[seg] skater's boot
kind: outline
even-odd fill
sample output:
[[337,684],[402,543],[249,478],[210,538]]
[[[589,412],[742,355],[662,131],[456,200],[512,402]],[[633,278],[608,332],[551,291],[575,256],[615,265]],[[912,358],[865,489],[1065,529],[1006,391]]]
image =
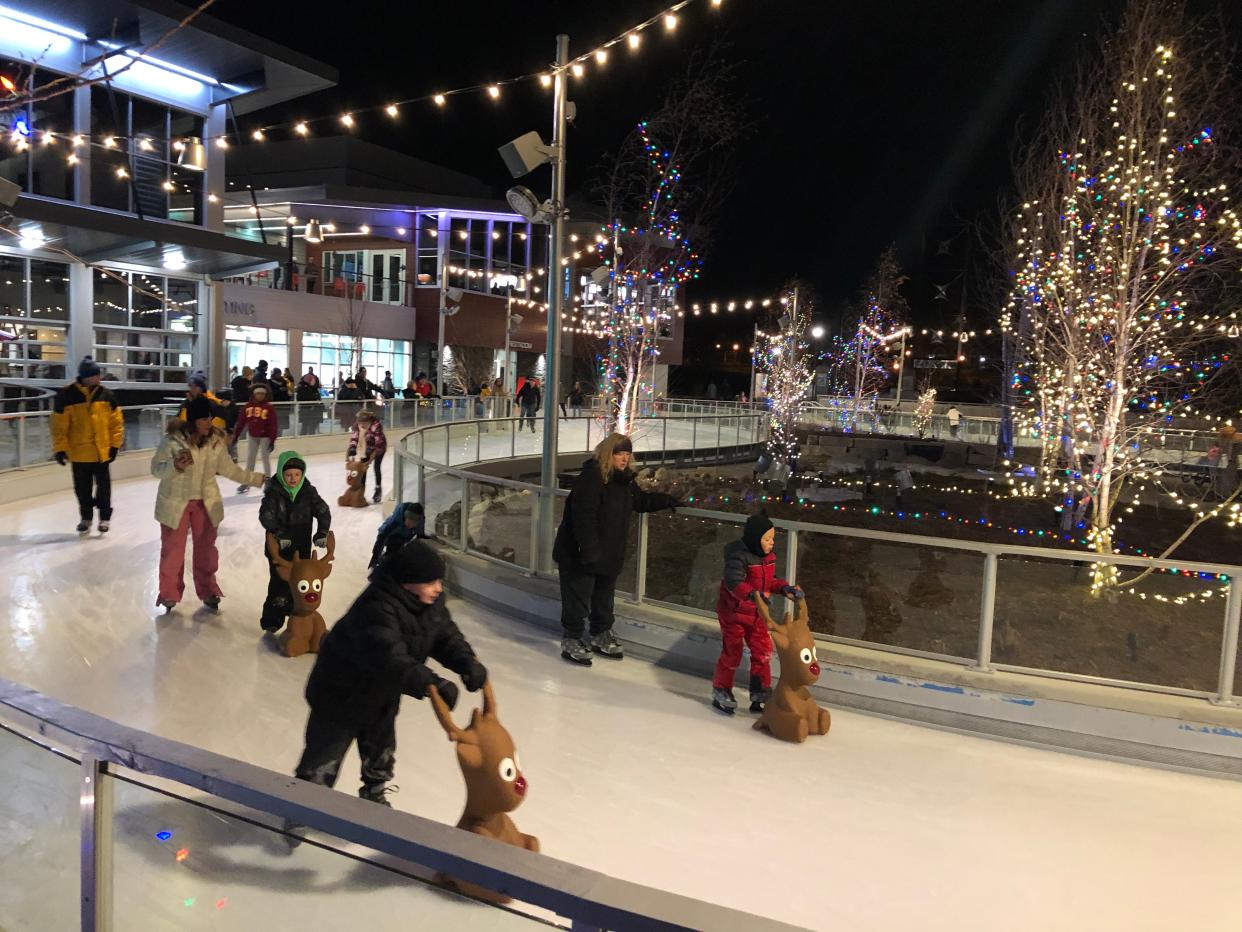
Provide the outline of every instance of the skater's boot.
[[755,713],[762,713],[771,696],[771,688],[763,688],[762,681],[756,676],[752,676],[750,680],[750,712]]
[[91,523],[89,519],[78,522],[76,528],[78,535],[84,537],[89,534]]
[[592,650],[582,639],[573,637],[563,637],[561,643],[561,657],[570,662],[586,666],[592,666]]
[[98,529],[101,534],[106,534],[110,529],[110,523],[109,519],[101,519],[98,524]]
[[590,639],[590,646],[593,651],[607,658],[619,660],[624,658],[624,651],[622,645],[610,629],[598,634],[592,635]]
[[284,626],[287,615],[291,607],[287,599],[279,596],[269,604],[265,604],[261,615],[260,626],[266,632],[277,632]]
[[392,809],[392,805],[387,796],[394,793],[399,792],[399,787],[383,783],[373,784],[367,783],[359,791],[359,797]]
[[381,503],[382,499],[382,492],[380,487],[376,487],[373,496],[372,501],[377,504]]
[[204,606],[213,613],[219,613],[220,607],[220,596],[209,596],[203,600]]
[[157,605],[163,609],[165,615],[170,615],[177,603],[168,599],[159,599]]
[[727,715],[733,715],[737,706],[737,703],[732,690],[714,686],[712,696],[712,706],[717,710]]
[[249,486],[245,485],[240,485],[237,490],[238,494],[245,494],[249,491]]

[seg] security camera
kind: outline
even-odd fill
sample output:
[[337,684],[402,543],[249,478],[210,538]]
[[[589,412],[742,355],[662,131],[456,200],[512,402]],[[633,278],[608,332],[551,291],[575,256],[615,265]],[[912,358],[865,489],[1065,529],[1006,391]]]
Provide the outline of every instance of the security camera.
[[499,148],[499,153],[514,178],[522,177],[550,160],[553,150],[544,143],[537,132],[531,131]]

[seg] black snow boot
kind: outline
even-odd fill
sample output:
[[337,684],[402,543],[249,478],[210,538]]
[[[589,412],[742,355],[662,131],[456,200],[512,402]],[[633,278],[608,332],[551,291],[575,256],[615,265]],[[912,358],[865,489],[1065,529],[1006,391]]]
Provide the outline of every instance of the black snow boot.
[[365,784],[359,791],[359,797],[392,809],[392,805],[387,796],[394,793],[399,792],[399,787],[384,783],[379,784]]

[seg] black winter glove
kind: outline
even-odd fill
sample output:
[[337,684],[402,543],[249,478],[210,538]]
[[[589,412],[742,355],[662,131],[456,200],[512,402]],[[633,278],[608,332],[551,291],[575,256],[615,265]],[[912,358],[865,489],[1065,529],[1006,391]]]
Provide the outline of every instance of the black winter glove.
[[326,549],[327,545],[327,533],[321,533],[313,539],[313,546],[322,549]]
[[107,460],[108,464],[114,462],[119,452],[117,447],[111,447],[109,450],[109,455]]
[[468,691],[475,692],[482,688],[487,679],[487,669],[476,659],[472,659],[469,666],[466,671],[461,674],[462,681]]
[[279,548],[282,553],[292,548],[292,539],[281,538],[277,540]]
[[59,465],[63,466],[67,465],[67,456],[65,452],[57,452],[54,457],[56,461]]
[[804,591],[799,587],[795,585],[790,585],[782,588],[782,594],[788,598],[797,600],[804,599],[805,597]]
[[459,691],[457,686],[447,679],[440,677],[436,677],[436,681],[433,684],[450,711],[454,710],[459,698]]

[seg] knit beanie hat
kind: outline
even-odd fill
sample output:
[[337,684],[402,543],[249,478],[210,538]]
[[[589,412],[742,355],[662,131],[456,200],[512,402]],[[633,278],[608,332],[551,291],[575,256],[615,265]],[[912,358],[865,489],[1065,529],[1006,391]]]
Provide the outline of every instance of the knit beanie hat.
[[81,360],[78,371],[78,378],[87,378],[101,375],[101,369],[97,362],[89,354]]
[[420,540],[414,539],[387,557],[382,565],[388,576],[398,583],[428,583],[444,578],[446,568],[443,560],[436,551]]
[[205,391],[208,389],[208,380],[204,370],[197,369],[190,372],[187,377],[187,384],[191,385],[195,385]]
[[763,555],[761,540],[765,533],[775,527],[765,513],[749,516],[745,524],[742,536],[742,540],[748,550],[757,555]]
[[211,418],[213,414],[211,403],[203,396],[197,396],[188,402],[186,408],[186,420],[191,423],[204,418]]

